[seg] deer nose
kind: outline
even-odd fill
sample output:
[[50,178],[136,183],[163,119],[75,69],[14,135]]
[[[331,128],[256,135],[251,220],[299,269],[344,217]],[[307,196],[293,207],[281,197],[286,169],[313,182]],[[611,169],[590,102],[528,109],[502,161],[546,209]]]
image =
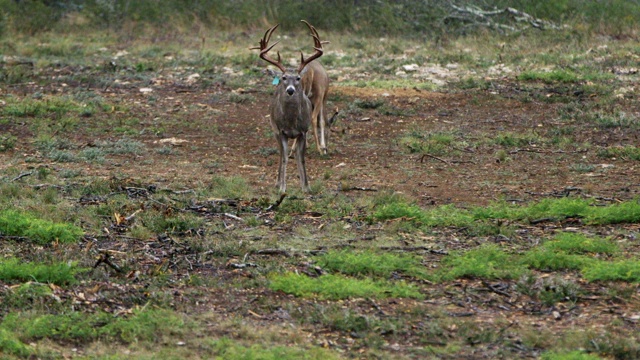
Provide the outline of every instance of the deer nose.
[[289,86],[288,88],[287,86],[286,92],[287,92],[289,96],[293,95],[294,91],[295,93],[295,88],[293,86]]

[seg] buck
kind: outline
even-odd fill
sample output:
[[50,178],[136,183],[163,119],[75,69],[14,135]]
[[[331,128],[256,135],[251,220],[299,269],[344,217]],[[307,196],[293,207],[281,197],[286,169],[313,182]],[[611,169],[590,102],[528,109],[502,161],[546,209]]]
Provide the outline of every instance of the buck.
[[[323,66],[317,61],[311,61],[301,73],[303,90],[311,102],[312,106],[312,116],[311,114],[313,132],[317,149],[320,154],[325,155],[328,153],[327,147],[326,132],[333,122],[337,114],[337,112],[329,119],[327,119],[325,111],[326,102],[330,81],[327,73]],[[302,21],[309,27],[311,34],[314,38],[319,38],[317,30],[304,20]],[[320,43],[327,44],[327,40]]]
[[[314,69],[311,84],[319,72],[312,62],[323,54],[322,43],[315,28],[307,22],[303,21],[309,28],[314,41],[314,53],[306,59],[301,53],[301,62],[296,71],[289,70],[282,64],[279,52],[277,54],[277,61],[271,58],[267,53],[279,42],[269,45],[270,38],[279,24],[268,29],[261,40],[258,47],[252,48],[260,50],[260,58],[277,67],[282,72],[272,100],[270,106],[270,121],[279,149],[280,158],[279,163],[277,186],[283,194],[286,190],[286,169],[288,157],[287,155],[288,139],[294,139],[294,151],[301,184],[303,191],[309,191],[308,179],[305,166],[306,136],[312,121],[312,114],[315,109],[321,110],[320,105],[314,108],[303,86],[303,77],[306,69]],[[328,84],[328,76],[324,88],[315,88],[311,85],[311,91],[315,96],[324,91],[321,103],[324,105],[324,98]]]

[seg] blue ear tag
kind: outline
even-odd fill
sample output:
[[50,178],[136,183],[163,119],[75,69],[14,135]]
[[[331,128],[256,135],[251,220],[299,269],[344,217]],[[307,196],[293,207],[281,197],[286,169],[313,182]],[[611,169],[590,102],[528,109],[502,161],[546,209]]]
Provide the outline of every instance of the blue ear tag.
[[273,85],[278,85],[280,82],[280,80],[278,76],[276,76],[272,82]]

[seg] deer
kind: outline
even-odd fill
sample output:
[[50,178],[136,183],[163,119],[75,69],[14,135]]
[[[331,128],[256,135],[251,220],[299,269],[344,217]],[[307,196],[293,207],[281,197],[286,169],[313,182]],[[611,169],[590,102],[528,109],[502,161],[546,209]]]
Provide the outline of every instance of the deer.
[[295,139],[293,147],[302,189],[306,192],[310,191],[305,165],[306,139],[307,133],[312,122],[313,105],[304,90],[302,78],[307,67],[316,59],[323,55],[323,44],[313,26],[307,22],[303,21],[311,30],[314,43],[314,53],[307,58],[301,52],[301,62],[295,72],[286,68],[281,61],[280,52],[277,53],[277,61],[267,54],[279,41],[269,45],[272,34],[278,28],[279,24],[277,24],[266,31],[258,46],[251,48],[260,50],[259,58],[275,66],[282,72],[273,97],[270,104],[270,122],[278,147],[280,157],[279,162],[277,186],[281,193],[286,193],[286,169],[288,158],[287,154],[288,140]]
[[[312,125],[316,146],[319,153],[323,155],[328,155],[327,145],[326,132],[336,118],[337,112],[328,120],[326,116],[325,110],[330,81],[327,73],[323,66],[317,61],[311,61],[302,72],[302,83],[303,89],[312,104]],[[314,38],[320,38],[316,29],[306,21],[302,20],[309,28]],[[322,40],[321,44],[326,44],[330,42]]]

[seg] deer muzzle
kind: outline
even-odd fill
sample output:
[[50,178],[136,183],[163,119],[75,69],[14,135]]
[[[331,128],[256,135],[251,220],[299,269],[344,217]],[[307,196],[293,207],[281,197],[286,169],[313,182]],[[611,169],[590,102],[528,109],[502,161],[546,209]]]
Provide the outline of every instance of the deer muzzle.
[[293,85],[289,85],[288,87],[287,85],[286,91],[289,96],[293,95],[295,92],[295,87]]

